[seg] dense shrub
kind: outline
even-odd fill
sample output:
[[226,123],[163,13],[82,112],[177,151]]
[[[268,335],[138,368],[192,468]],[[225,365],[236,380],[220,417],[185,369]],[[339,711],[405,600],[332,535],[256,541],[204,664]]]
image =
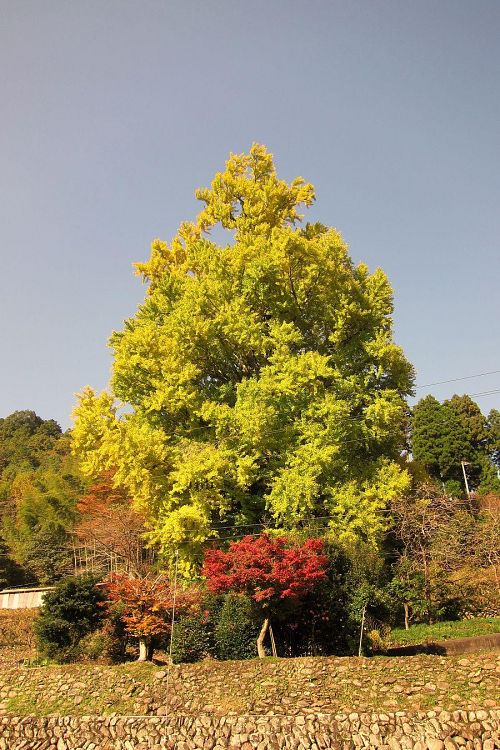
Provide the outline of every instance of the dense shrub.
[[91,576],[69,577],[60,581],[53,590],[46,594],[39,616],[35,622],[35,630],[39,654],[61,661],[71,661],[76,659],[80,652],[80,641],[87,635],[97,629],[103,618],[103,611],[100,605],[104,600],[104,596],[96,586],[97,580]]
[[102,625],[96,630],[92,631],[82,638],[78,645],[79,657],[83,660],[104,662],[108,664],[113,663],[119,663],[127,660],[127,647],[129,647],[130,640],[124,628],[123,623],[119,616],[114,612],[110,612]]
[[36,615],[34,610],[30,609],[9,610],[0,610],[0,648],[19,646],[29,648],[34,647],[34,639],[33,622]]
[[348,654],[353,652],[351,645],[353,628],[357,631],[352,615],[352,592],[350,586],[350,575],[352,571],[352,562],[346,552],[333,543],[325,543],[324,550],[328,557],[327,576],[299,604],[283,610],[281,619],[273,619],[272,625],[278,656],[290,657],[312,655]]
[[106,619],[100,630],[105,637],[105,644],[103,653],[103,657],[110,662],[116,663],[125,661],[127,657],[127,650],[130,646],[130,638],[126,630],[122,617],[123,613],[123,609],[119,604],[115,604],[112,610],[108,610],[106,614]]
[[202,615],[188,616],[182,617],[175,623],[172,640],[172,658],[174,663],[189,663],[198,661],[209,656],[213,656],[215,648],[213,630],[213,625],[209,617],[209,612]]
[[260,629],[256,622],[251,599],[245,595],[230,593],[225,596],[214,630],[215,648],[216,656],[221,660],[234,659],[246,659],[256,657],[256,639]]
[[109,643],[109,639],[108,635],[102,627],[89,633],[80,640],[77,647],[79,659],[83,661],[109,661],[107,655]]

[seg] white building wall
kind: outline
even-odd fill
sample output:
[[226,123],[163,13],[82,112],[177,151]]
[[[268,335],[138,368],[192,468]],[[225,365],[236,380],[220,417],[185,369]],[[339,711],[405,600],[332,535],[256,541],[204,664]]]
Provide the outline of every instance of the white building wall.
[[17,589],[6,589],[0,592],[0,609],[28,609],[40,607],[43,601],[44,595],[53,587],[47,587],[43,588]]

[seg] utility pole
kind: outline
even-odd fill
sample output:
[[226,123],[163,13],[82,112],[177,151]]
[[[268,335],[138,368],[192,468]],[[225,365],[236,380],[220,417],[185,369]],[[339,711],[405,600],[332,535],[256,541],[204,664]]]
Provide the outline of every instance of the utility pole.
[[465,465],[468,463],[462,460],[461,463],[464,479],[466,491],[468,499],[469,501],[470,499],[470,492],[466,473],[465,469]]

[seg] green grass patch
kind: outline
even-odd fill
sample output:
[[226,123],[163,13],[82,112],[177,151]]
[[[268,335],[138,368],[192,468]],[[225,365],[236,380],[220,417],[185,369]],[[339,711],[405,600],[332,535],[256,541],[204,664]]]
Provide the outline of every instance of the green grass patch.
[[110,666],[109,669],[114,671],[116,674],[125,676],[142,682],[145,684],[149,684],[153,681],[155,674],[159,669],[156,665],[150,662],[128,662],[118,665]]
[[451,639],[487,635],[500,632],[500,617],[494,618],[475,618],[464,620],[439,622],[432,625],[420,624],[411,626],[409,630],[399,629],[393,629],[390,636],[391,644],[397,645],[418,644]]

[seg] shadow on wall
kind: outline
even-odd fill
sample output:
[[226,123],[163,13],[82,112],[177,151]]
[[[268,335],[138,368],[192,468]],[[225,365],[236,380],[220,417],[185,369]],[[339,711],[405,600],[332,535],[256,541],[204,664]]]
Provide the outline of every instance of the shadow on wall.
[[455,655],[474,652],[482,650],[493,650],[500,649],[500,633],[496,633],[487,635],[417,644],[413,644],[405,646],[391,647],[382,653],[387,656],[408,656],[420,654]]

